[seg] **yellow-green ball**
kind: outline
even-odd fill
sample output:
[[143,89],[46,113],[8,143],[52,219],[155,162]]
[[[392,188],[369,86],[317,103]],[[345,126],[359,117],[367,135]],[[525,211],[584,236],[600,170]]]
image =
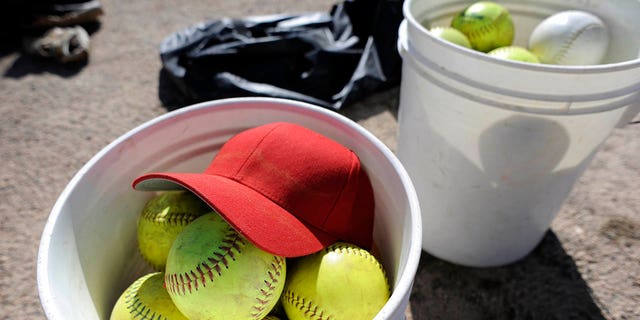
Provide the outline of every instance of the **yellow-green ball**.
[[286,284],[281,300],[287,316],[291,320],[331,319],[372,320],[389,299],[390,291],[385,271],[382,266],[370,252],[351,244],[338,242],[319,252],[299,259],[290,266]]
[[436,37],[440,38],[447,41],[467,48],[471,48],[471,45],[467,37],[463,33],[456,29],[449,27],[434,27],[429,30],[430,33]]
[[130,320],[153,319],[187,320],[187,318],[176,308],[167,292],[163,286],[164,274],[160,272],[156,272],[141,277],[128,287],[121,295],[114,306],[111,315],[110,320]]
[[137,237],[139,250],[144,259],[157,271],[163,271],[165,267],[167,256],[173,242],[177,236],[187,225],[198,217],[212,210],[207,204],[194,194],[188,191],[169,191],[158,195],[149,200],[143,209],[138,220],[137,231]]
[[465,34],[469,40],[473,49],[484,52],[488,52],[496,48],[511,45],[515,34],[514,25],[510,14],[506,8],[496,3],[483,1],[474,3],[470,5],[456,15],[452,18],[451,26]]
[[524,48],[517,46],[510,46],[506,47],[503,47],[492,50],[487,54],[501,59],[518,61],[522,62],[535,63],[540,63],[538,57],[528,50]]
[[198,218],[186,227],[175,240],[167,260],[165,279],[166,288],[177,308],[188,318],[204,320],[210,319],[241,320],[253,319],[258,320],[264,318],[277,303],[284,286],[286,277],[286,261],[284,257],[276,256],[260,249],[244,238],[228,224],[217,213],[209,213]]

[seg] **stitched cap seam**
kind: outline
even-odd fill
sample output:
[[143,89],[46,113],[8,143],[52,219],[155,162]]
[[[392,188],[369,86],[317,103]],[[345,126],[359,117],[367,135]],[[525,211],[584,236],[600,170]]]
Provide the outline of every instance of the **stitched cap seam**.
[[244,162],[240,165],[238,169],[231,177],[233,177],[233,180],[239,181],[242,178],[237,176],[242,172],[242,171],[253,156],[259,147],[270,134],[279,127],[282,125],[280,123],[272,128],[266,133],[264,135],[260,140],[255,146],[249,155],[245,158]]
[[356,164],[358,163],[357,158],[354,153],[350,150],[351,160],[351,165],[345,178],[341,186],[340,193],[336,196],[329,212],[325,217],[322,222],[321,227],[322,225],[322,230],[325,230],[325,226],[327,222],[333,215],[337,205],[342,198],[345,191],[347,185],[352,175],[356,168]]

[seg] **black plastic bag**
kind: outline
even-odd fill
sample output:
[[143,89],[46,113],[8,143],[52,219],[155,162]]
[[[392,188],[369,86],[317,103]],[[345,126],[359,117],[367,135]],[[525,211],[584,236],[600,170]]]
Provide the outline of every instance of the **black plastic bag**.
[[398,27],[402,19],[402,1],[368,0],[348,0],[333,6],[330,13],[317,12],[305,14],[289,14],[231,19],[226,18],[198,24],[168,36],[159,47],[163,67],[160,78],[167,77],[174,88],[169,91],[161,82],[160,99],[166,104],[186,104],[215,99],[244,96],[265,96],[287,98],[311,103],[335,110],[364,98],[369,94],[399,85],[401,61],[396,48]]

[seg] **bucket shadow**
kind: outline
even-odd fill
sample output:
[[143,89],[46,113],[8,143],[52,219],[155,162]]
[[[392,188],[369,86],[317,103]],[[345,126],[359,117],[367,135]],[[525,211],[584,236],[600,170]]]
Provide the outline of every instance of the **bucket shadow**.
[[411,295],[410,309],[413,319],[463,319],[467,320],[482,319],[591,319],[598,320],[605,319],[593,297],[590,288],[582,278],[572,257],[566,253],[553,231],[548,231],[540,244],[526,258],[508,266],[492,268],[472,268],[455,265],[444,261],[423,252],[419,265]]
[[569,136],[564,127],[556,122],[539,117],[535,117],[520,115],[514,115],[498,121],[481,133],[479,143],[479,151],[482,165],[486,175],[498,181],[490,181],[498,185],[518,185],[524,183],[530,184],[554,171],[554,169],[563,158],[569,146]]
[[[481,169],[483,177],[473,181],[482,181],[486,186],[484,190],[491,190],[491,196],[479,197],[476,201],[489,201],[482,207],[513,214],[510,219],[524,219],[542,234],[549,226],[571,191],[574,184],[586,165],[571,166],[564,168],[558,168],[564,157],[578,157],[574,154],[568,154],[571,142],[569,134],[563,125],[554,120],[541,117],[516,114],[497,121],[480,134],[478,145]],[[491,203],[506,203],[503,205],[495,205]]]

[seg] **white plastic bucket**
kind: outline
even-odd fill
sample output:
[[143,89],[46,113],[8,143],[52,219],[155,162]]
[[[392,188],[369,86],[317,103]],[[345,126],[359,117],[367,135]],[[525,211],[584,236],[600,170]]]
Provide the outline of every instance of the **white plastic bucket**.
[[266,98],[239,98],[202,103],[174,111],[147,122],[118,138],[95,155],[71,180],[54,205],[42,235],[37,263],[38,289],[42,305],[48,319],[70,320],[108,319],[116,299],[137,277],[148,271],[136,248],[136,221],[139,212],[151,194],[132,190],[131,183],[140,174],[151,171],[173,171],[200,172],[205,169],[219,148],[233,135],[248,128],[276,121],[285,121],[299,124],[321,133],[343,144],[356,152],[370,175],[376,203],[375,210],[374,241],[378,248],[392,288],[392,295],[375,319],[403,319],[420,257],[421,221],[418,199],[410,179],[405,170],[393,153],[373,135],[354,122],[332,111],[300,102]]
[[525,256],[539,243],[577,180],[603,142],[617,125],[627,123],[640,109],[640,18],[640,0],[597,1],[498,1],[510,11],[516,28],[515,44],[526,47],[528,35],[539,22],[554,13],[568,9],[576,9],[594,12],[609,26],[612,38],[605,64],[589,66],[566,66],[531,64],[499,59],[446,42],[429,34],[421,22],[431,27],[449,25],[451,18],[472,1],[406,0],[404,4],[404,19],[399,30],[398,48],[403,58],[399,119],[398,156],[411,176],[420,200],[423,220],[423,249],[433,255],[458,264],[480,267],[509,264]]

